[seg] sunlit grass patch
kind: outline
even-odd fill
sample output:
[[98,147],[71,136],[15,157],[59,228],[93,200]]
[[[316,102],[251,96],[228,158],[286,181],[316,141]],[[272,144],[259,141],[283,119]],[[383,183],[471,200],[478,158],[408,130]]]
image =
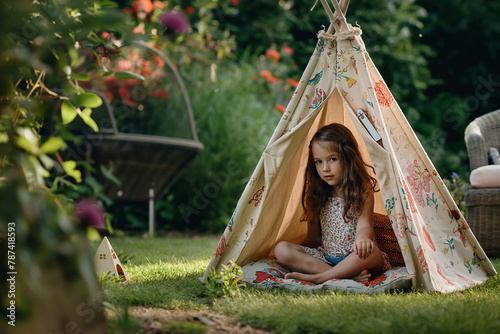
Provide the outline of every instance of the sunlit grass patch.
[[[242,289],[240,294],[218,298],[208,297],[206,288],[198,279],[203,275],[219,239],[219,236],[160,238],[109,238],[117,254],[135,255],[130,261],[123,264],[131,283],[101,282],[105,301],[117,307],[148,306],[173,310],[204,310],[234,316],[240,323],[278,333],[496,333],[500,332],[500,318],[497,313],[500,308],[500,279],[498,275],[489,279],[486,283],[470,289],[449,294],[408,292],[402,293],[395,292],[371,295],[333,292],[319,293],[295,292],[284,290],[261,290],[250,288]],[[492,259],[494,266],[500,271],[500,259]]]

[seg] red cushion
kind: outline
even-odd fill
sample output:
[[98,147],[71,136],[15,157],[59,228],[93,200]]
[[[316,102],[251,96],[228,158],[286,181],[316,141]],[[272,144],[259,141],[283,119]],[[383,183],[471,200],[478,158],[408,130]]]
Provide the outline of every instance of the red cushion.
[[389,260],[392,267],[400,267],[405,266],[405,264],[401,251],[400,247],[388,216],[380,214],[374,213],[374,231],[378,246],[384,252],[389,256]]

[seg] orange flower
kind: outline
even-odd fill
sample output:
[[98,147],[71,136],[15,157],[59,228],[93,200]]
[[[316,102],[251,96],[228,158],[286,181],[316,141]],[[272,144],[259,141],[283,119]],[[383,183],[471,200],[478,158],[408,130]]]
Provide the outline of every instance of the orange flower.
[[275,106],[275,110],[276,108],[279,112],[280,111],[283,115],[286,110],[285,106],[284,106],[280,104],[276,104]]
[[143,26],[141,25],[136,26],[132,31],[132,34],[135,35],[140,34],[145,35],[145,31]]
[[193,14],[195,13],[195,9],[191,6],[189,6],[185,8],[185,12],[189,14]]
[[232,4],[235,6],[239,5],[238,4],[238,0],[231,0]]
[[148,13],[152,11],[153,9],[153,5],[151,1],[152,0],[134,0],[133,4],[132,5],[133,8],[136,13],[140,12],[144,12]]
[[285,53],[289,55],[293,55],[294,53],[294,49],[290,47],[286,46],[283,46],[281,50]]
[[296,88],[297,87],[299,83],[298,81],[291,78],[289,78],[288,80],[287,78],[287,83],[294,88]]
[[133,61],[137,61],[139,58],[140,57],[136,54],[129,54],[128,53],[127,58]]
[[119,61],[118,62],[118,71],[127,71],[131,69],[131,62],[127,60],[121,60]]
[[154,61],[159,67],[163,67],[164,65],[164,60],[159,56],[157,56],[153,59]]
[[156,97],[157,98],[161,97],[167,99],[171,96],[170,95],[168,91],[164,90],[160,90],[156,91],[152,91],[148,94],[152,97]]
[[162,1],[154,1],[153,4],[153,9],[163,9],[164,7],[164,5]]
[[140,74],[144,76],[148,76],[150,73],[150,69],[149,65],[145,65],[141,70]]
[[278,62],[280,58],[280,53],[277,51],[273,49],[268,49],[265,54],[266,58],[268,58],[276,62]]
[[274,85],[275,84],[277,84],[280,80],[279,78],[275,77],[267,70],[262,70],[260,73],[260,75],[265,81],[270,83]]
[[272,76],[273,77],[269,78],[268,82],[269,82],[274,85],[276,85],[280,80],[279,78]]
[[260,72],[260,76],[266,80],[267,81],[269,81],[270,78],[273,77],[271,73],[267,70],[263,70]]

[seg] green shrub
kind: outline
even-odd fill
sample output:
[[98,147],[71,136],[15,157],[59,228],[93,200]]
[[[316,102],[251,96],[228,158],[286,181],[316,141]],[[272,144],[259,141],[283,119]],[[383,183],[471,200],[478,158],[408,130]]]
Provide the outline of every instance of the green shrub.
[[223,269],[218,273],[213,267],[206,280],[207,295],[211,296],[215,298],[226,296],[232,296],[240,294],[240,287],[246,287],[246,284],[239,283],[243,277],[243,273],[241,267],[236,264],[232,259],[228,265],[222,265]]
[[444,178],[443,181],[464,217],[466,216],[466,208],[464,198],[465,192],[471,188],[471,185],[466,182],[461,178],[459,174],[453,172],[450,176],[451,179]]
[[193,108],[199,140],[204,144],[205,148],[190,164],[169,193],[173,195],[169,208],[158,213],[160,220],[169,213],[173,220],[160,222],[160,226],[166,224],[176,229],[199,229],[211,232],[219,232],[226,225],[245,186],[279,120],[281,114],[274,108],[280,97],[276,95],[262,82],[257,78],[255,67],[258,60],[238,63],[225,63],[216,70],[217,80],[209,72],[199,68],[190,68],[184,75]]

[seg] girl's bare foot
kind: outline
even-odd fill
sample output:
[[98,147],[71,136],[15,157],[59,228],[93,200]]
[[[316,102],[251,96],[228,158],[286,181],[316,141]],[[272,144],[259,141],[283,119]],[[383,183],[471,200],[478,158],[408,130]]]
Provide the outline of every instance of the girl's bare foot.
[[[290,272],[292,273],[287,273],[284,278],[287,279],[292,279],[306,281],[318,284],[323,283],[328,279],[326,279],[317,274],[307,274],[296,272]],[[366,282],[370,280],[371,278],[371,273],[367,270],[365,269],[355,276],[350,279],[352,279],[359,282]]]
[[360,282],[366,282],[370,280],[371,279],[371,275],[369,271],[365,269],[364,269],[357,275],[352,278],[354,280]]
[[288,273],[285,275],[285,279],[292,279],[306,281],[317,284],[324,283],[318,276],[319,275],[309,274],[305,274],[297,272],[290,272],[292,273]]

